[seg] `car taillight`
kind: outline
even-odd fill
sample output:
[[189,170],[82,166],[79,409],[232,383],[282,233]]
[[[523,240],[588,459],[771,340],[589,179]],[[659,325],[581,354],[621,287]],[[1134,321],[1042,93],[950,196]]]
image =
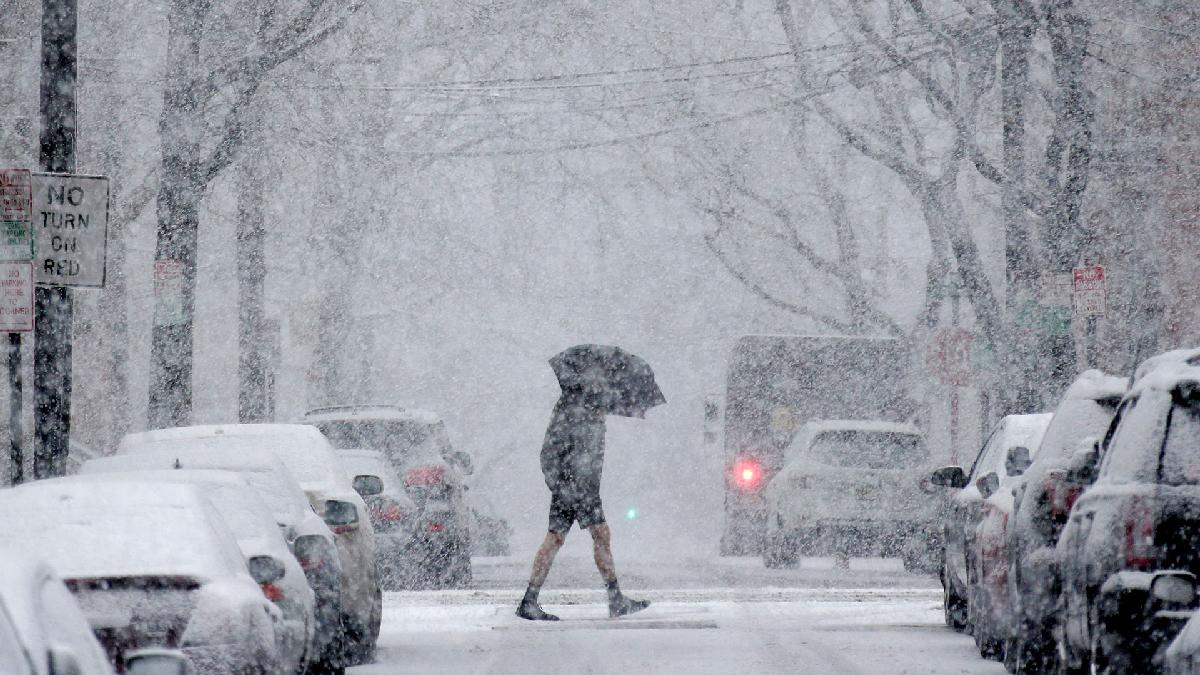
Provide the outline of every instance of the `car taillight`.
[[441,523],[437,522],[433,522],[428,525],[428,531],[436,533],[441,532],[445,530],[445,526]]
[[1124,529],[1124,549],[1126,566],[1130,568],[1141,569],[1149,568],[1155,564],[1154,521],[1153,509],[1151,504],[1138,497],[1133,497],[1129,503]]
[[742,459],[734,463],[732,470],[732,480],[737,487],[745,491],[749,491],[756,488],[761,484],[763,477],[763,472],[761,464],[757,460],[751,459]]
[[262,583],[260,586],[265,597],[272,602],[279,602],[283,600],[285,596],[283,590],[273,583]]
[[1081,486],[1067,480],[1066,472],[1062,470],[1053,470],[1046,473],[1043,485],[1046,498],[1053,516],[1060,519],[1065,519],[1070,513],[1071,509],[1081,493]]
[[406,487],[429,486],[435,486],[443,483],[445,476],[445,467],[441,466],[430,466],[411,469],[407,473],[404,480]]

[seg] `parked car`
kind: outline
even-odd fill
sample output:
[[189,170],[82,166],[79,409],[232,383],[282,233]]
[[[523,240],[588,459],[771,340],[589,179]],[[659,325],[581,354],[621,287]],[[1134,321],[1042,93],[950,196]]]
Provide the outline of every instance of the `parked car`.
[[97,641],[72,595],[48,564],[14,548],[0,548],[0,671],[8,675],[52,675],[85,674],[111,675],[113,671],[105,651]]
[[1006,654],[1010,666],[1023,672],[1044,672],[1053,669],[1056,611],[1060,584],[1055,556],[1055,547],[1071,508],[1084,486],[1072,480],[1067,469],[1072,456],[1088,438],[1102,438],[1128,385],[1127,379],[1092,370],[1080,374],[1064,393],[1045,432],[1033,462],[1013,484],[1014,511],[1008,523],[1006,553],[1009,559],[1009,596],[1011,600],[1011,622]]
[[78,479],[100,481],[111,485],[124,481],[177,483],[197,486],[214,506],[236,538],[240,549],[248,563],[258,557],[267,556],[279,562],[281,567],[279,580],[261,585],[264,595],[280,609],[281,620],[276,626],[277,650],[285,673],[303,672],[307,667],[315,626],[315,598],[301,567],[289,548],[267,505],[239,475],[225,471],[203,470],[169,470],[122,472],[103,471],[103,465],[91,460],[82,466]]
[[1068,471],[1081,483],[1095,482],[1076,500],[1055,551],[1062,577],[1058,650],[1064,670],[1120,673],[1149,671],[1159,650],[1173,637],[1170,626],[1157,625],[1154,585],[1159,577],[1200,573],[1200,368],[1185,365],[1155,369],[1136,381],[1121,402],[1109,431],[1101,442],[1076,454]]
[[995,425],[966,472],[961,466],[947,466],[935,471],[930,478],[931,485],[955,489],[939,516],[938,530],[941,535],[942,552],[939,576],[943,587],[943,606],[946,624],[956,630],[965,630],[970,624],[971,585],[968,556],[972,548],[975,532],[983,515],[982,508],[984,497],[980,486],[986,486],[990,494],[1000,488],[1000,476],[1010,479],[1006,466],[1032,454],[1030,448],[1038,446],[1051,416],[1047,414],[1007,415]]
[[351,481],[326,438],[316,428],[305,425],[269,424],[237,424],[172,428],[127,435],[120,443],[118,452],[122,454],[173,451],[185,458],[194,453],[206,453],[215,449],[242,453],[248,456],[277,456],[294,475],[315,510],[325,521],[335,536],[342,574],[340,600],[341,615],[339,640],[345,651],[342,661],[346,666],[369,662],[374,656],[382,615],[382,597],[375,561],[374,533],[366,516],[366,504],[353,488]]
[[418,509],[406,492],[404,484],[386,458],[379,451],[358,449],[337,449],[336,453],[353,479],[354,486],[367,504],[370,519],[376,533],[376,552],[381,584],[386,591],[413,586],[416,562],[411,551]]
[[62,479],[38,481],[0,492],[0,538],[21,543],[22,548],[48,562],[61,574],[113,663],[121,663],[130,651],[148,647],[180,650],[198,673],[274,673],[279,662],[273,625],[281,619],[278,608],[265,597],[259,584],[277,582],[268,565],[246,564],[234,536],[211,504],[195,486],[128,482],[117,488],[102,482]]
[[930,555],[930,536],[935,516],[935,499],[920,486],[928,468],[929,454],[922,434],[912,425],[868,420],[817,420],[803,425],[785,452],[784,464],[765,489],[768,519],[764,563],[768,568],[795,565],[800,556],[833,553],[852,555],[869,553],[903,558],[906,569],[920,569]]
[[1036,455],[1039,445],[1027,446],[1015,445],[1007,449],[1004,472],[986,474],[975,483],[983,499],[980,520],[972,537],[968,538],[972,547],[967,556],[969,589],[968,604],[969,622],[980,654],[986,658],[1008,657],[1008,650],[1012,645],[1012,624],[1013,620],[1009,586],[1008,525],[1015,506],[1014,488]]
[[292,475],[279,459],[272,455],[248,454],[239,450],[203,447],[185,450],[147,451],[131,454],[122,454],[89,460],[80,468],[83,473],[100,473],[175,470],[222,470],[237,474],[262,498],[277,523],[315,596],[315,624],[312,641],[308,650],[310,663],[322,671],[336,670],[344,660],[344,648],[340,643],[342,574],[335,536],[316,512]]
[[465,475],[470,475],[472,468],[469,456],[452,448],[444,423],[435,413],[405,410],[391,406],[339,406],[312,410],[304,416],[304,423],[316,425],[338,449],[370,449],[382,452],[402,479],[407,493],[416,505],[417,513],[414,523],[413,551],[419,561],[419,578],[436,587],[465,587],[471,584],[470,534],[471,514],[466,498]]

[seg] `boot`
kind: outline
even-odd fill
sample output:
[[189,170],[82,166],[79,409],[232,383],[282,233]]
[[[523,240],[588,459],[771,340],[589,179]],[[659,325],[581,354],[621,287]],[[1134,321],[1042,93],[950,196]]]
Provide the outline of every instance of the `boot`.
[[622,594],[616,600],[610,599],[609,606],[609,610],[610,618],[616,618],[641,611],[645,609],[650,605],[650,601],[640,600],[635,600],[627,597]]
[[613,580],[606,582],[606,586],[609,602],[609,612],[610,618],[616,618],[637,612],[645,609],[650,605],[650,601],[634,600],[629,598],[621,593],[617,580]]
[[516,611],[517,616],[524,619],[538,621],[559,621],[559,617],[548,613],[543,610],[538,603],[537,599],[540,588],[529,586]]

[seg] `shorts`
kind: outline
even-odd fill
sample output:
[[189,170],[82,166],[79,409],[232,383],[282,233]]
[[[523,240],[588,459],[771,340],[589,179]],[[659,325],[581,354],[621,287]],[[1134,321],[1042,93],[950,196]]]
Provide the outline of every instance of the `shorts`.
[[581,529],[586,529],[598,524],[606,522],[598,489],[571,489],[576,486],[563,486],[559,490],[551,490],[551,501],[549,509],[549,531],[558,534],[566,534],[574,523],[578,522]]

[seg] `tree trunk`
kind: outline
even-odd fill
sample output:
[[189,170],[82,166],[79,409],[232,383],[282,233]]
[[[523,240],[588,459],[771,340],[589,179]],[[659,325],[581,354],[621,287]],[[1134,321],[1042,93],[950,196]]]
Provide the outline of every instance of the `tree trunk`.
[[998,390],[1002,413],[1023,413],[1040,409],[1041,401],[1036,375],[1039,370],[1039,340],[1035,333],[1017,330],[1016,318],[1023,309],[1022,304],[1035,301],[1035,286],[1038,275],[1030,232],[1021,198],[1021,190],[1026,174],[1025,98],[1029,84],[1029,53],[1032,27],[1013,2],[1002,2],[998,4],[1000,18],[999,37],[1001,69],[1000,75],[1003,181],[1001,188],[1001,205],[1005,235],[1005,323],[1008,340],[992,343],[1002,356],[1007,381]]
[[152,337],[148,421],[151,429],[190,424],[192,408],[193,331],[199,212],[206,182],[207,166],[201,166],[199,140],[204,128],[203,112],[190,85],[193,77],[200,69],[200,43],[208,3],[177,0],[170,7],[166,81],[159,123],[161,150],[160,184],[157,199],[158,224],[155,259],[156,304]]
[[249,126],[255,140],[247,140],[248,152],[244,153],[241,164],[241,180],[239,186],[237,232],[236,236],[239,326],[238,399],[238,416],[241,423],[259,423],[268,421],[268,366],[264,332],[265,324],[264,291],[266,272],[265,261],[265,226],[263,220],[264,179],[260,147],[256,147],[260,130],[256,123]]

